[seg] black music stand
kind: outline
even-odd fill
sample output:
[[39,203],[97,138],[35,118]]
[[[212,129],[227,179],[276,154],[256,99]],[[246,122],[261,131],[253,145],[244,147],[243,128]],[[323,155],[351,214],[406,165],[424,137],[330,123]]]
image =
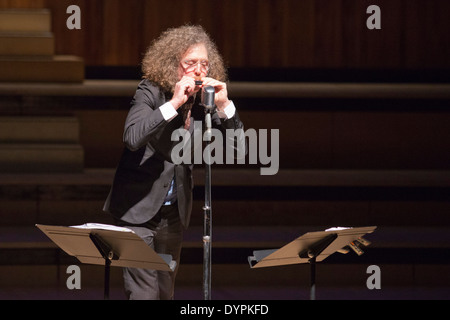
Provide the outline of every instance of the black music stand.
[[248,257],[249,263],[251,268],[257,268],[295,264],[306,263],[310,263],[311,282],[310,283],[310,299],[315,301],[315,278],[316,262],[322,261],[335,252],[340,251],[347,247],[351,248],[360,256],[363,252],[360,248],[361,245],[368,246],[370,242],[362,238],[365,234],[373,232],[377,226],[369,227],[347,228],[330,228],[325,231],[309,232],[303,235],[279,249],[253,251],[253,256]]
[[123,228],[113,226],[97,224],[89,224],[71,227],[40,225],[35,225],[54,242],[59,247],[68,254],[77,258],[80,262],[85,264],[104,265],[105,269],[104,288],[104,299],[109,299],[109,288],[110,266],[141,268],[168,271],[174,271],[176,264],[171,255],[158,254],[151,248],[136,234]]

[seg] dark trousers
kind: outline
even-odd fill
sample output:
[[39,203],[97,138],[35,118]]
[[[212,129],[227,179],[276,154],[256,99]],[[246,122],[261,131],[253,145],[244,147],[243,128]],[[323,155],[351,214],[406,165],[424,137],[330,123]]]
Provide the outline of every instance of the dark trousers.
[[133,300],[172,300],[174,297],[174,291],[175,279],[179,264],[183,235],[183,228],[179,216],[177,204],[172,205],[163,206],[152,220],[142,225],[131,225],[127,224],[122,221],[119,224],[133,230],[139,236],[157,253],[172,255],[172,259],[176,261],[176,267],[173,272],[161,271],[148,269],[132,268],[123,268],[123,275],[125,292],[128,299]]

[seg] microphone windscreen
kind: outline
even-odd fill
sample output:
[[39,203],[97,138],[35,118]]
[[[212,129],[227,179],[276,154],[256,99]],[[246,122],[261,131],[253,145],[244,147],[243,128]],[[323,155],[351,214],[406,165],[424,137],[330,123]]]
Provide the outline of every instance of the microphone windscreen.
[[202,89],[201,104],[207,109],[212,109],[214,106],[215,90],[213,86],[207,86]]

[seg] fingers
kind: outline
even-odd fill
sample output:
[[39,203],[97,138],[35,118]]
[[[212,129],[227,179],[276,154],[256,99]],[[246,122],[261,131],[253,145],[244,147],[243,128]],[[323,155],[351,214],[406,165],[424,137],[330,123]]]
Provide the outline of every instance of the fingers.
[[226,83],[219,81],[215,79],[206,77],[203,81],[202,87],[209,86],[213,86],[215,89],[215,103],[218,108],[218,109],[222,111],[229,103],[228,96],[227,87]]
[[171,101],[173,106],[177,109],[186,102],[191,95],[197,90],[198,91],[196,88],[195,82],[193,78],[184,76],[180,81],[176,83],[174,90],[174,94],[172,99]]
[[202,87],[208,86],[212,86],[216,89],[215,90],[216,93],[224,89],[226,90],[226,83],[222,82],[212,78],[205,77],[204,79],[203,77],[203,82]]
[[184,76],[178,83],[182,92],[188,95],[188,96],[195,90],[196,84],[195,86],[195,81],[193,78]]
[[217,80],[212,78],[206,77],[201,80],[203,81],[202,85],[195,85],[195,78],[186,76],[183,76],[179,82],[175,85],[173,97],[171,101],[173,106],[177,109],[187,101],[190,96],[199,91],[202,87],[211,86],[215,87],[215,102],[218,108],[221,108],[229,102],[228,98],[227,87],[226,83]]

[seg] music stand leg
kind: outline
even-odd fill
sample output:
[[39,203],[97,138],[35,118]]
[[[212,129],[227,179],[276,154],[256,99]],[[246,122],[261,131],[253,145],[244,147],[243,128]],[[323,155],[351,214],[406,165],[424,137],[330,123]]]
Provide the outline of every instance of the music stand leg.
[[111,260],[109,259],[105,259],[105,267],[104,286],[104,300],[109,300],[110,278],[110,270]]
[[117,260],[119,256],[114,253],[109,245],[101,239],[101,237],[95,234],[90,234],[89,236],[92,241],[101,254],[105,261],[104,287],[104,299],[109,301],[110,273],[110,266],[112,260]]
[[338,237],[337,234],[331,234],[326,237],[315,243],[307,249],[299,253],[299,258],[309,258],[310,267],[311,271],[310,290],[310,299],[315,301],[315,292],[316,287],[315,283],[316,273],[316,257],[320,255],[334,240]]
[[316,258],[315,256],[309,260],[310,266],[310,300],[315,300],[316,294],[316,286],[315,282],[316,276]]

